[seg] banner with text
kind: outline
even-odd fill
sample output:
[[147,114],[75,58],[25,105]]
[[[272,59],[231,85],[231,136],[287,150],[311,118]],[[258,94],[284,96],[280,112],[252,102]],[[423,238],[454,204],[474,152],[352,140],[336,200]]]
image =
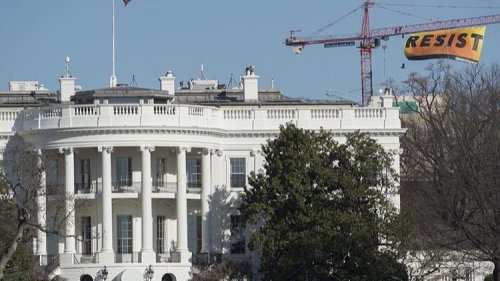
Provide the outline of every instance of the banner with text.
[[420,33],[410,35],[406,41],[404,53],[409,60],[420,60],[440,58],[450,58],[475,64],[479,61],[485,33],[486,26],[476,26],[476,27],[440,30]]

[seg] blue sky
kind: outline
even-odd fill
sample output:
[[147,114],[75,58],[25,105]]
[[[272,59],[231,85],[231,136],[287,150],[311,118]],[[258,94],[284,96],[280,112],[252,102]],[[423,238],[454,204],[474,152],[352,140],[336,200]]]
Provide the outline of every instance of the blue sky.
[[[139,87],[159,88],[158,78],[168,70],[173,70],[178,82],[199,77],[200,64],[204,64],[205,76],[227,84],[232,72],[238,79],[247,65],[255,65],[261,88],[269,88],[274,77],[276,86],[289,96],[317,99],[328,99],[325,93],[348,92],[358,96],[360,85],[360,64],[359,51],[354,47],[327,49],[320,45],[306,47],[302,54],[296,56],[283,43],[290,29],[301,29],[304,36],[309,34],[358,7],[363,1],[339,1],[325,0],[307,1],[285,0],[255,0],[251,1],[227,0],[206,1],[196,0],[134,0],[125,8],[121,0],[116,0],[116,70],[119,83],[130,83],[134,74]],[[111,0],[82,0],[78,1],[58,0],[29,0],[15,1],[1,0],[0,8],[0,90],[7,90],[9,80],[38,80],[50,89],[58,89],[58,78],[63,72],[64,58],[70,55],[72,72],[83,89],[108,87],[111,70]],[[442,20],[500,13],[500,8],[439,8],[404,6],[386,6],[401,13],[375,7],[371,10],[371,28],[419,23],[427,21],[421,18]],[[403,38],[396,36],[385,42],[386,76],[402,81],[413,71],[421,72],[430,61],[408,61],[403,54]],[[500,61],[500,25],[488,25],[480,62],[487,64]],[[391,3],[413,5],[500,6],[498,0],[422,0],[418,1],[400,0],[388,0],[375,3]],[[339,34],[358,33],[361,27],[361,12],[357,12],[321,34]],[[376,49],[373,56],[374,85],[384,81],[384,50]],[[465,63],[449,61],[456,68],[465,67]],[[407,16],[406,12],[420,17]],[[404,62],[406,69],[399,68]]]

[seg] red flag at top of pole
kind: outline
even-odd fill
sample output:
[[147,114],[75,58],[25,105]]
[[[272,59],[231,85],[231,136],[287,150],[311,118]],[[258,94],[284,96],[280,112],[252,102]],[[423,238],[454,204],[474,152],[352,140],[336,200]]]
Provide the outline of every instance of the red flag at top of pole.
[[123,1],[125,5],[126,7],[127,5],[127,4],[132,0],[123,0]]

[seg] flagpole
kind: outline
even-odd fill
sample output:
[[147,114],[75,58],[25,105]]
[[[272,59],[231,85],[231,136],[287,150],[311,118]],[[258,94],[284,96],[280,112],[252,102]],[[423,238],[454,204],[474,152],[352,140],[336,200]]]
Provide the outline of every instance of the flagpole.
[[115,0],[111,0],[112,2],[112,74],[110,78],[110,87],[116,87],[117,83],[117,79],[115,75]]

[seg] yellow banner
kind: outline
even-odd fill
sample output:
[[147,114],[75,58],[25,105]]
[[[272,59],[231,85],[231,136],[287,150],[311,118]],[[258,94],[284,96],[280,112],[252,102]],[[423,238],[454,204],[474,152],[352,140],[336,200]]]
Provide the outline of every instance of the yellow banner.
[[476,64],[479,60],[483,43],[486,27],[484,26],[477,26],[468,28],[440,30],[415,34],[410,35],[406,41],[405,46],[405,56],[410,60],[420,60],[440,58],[449,58]]

